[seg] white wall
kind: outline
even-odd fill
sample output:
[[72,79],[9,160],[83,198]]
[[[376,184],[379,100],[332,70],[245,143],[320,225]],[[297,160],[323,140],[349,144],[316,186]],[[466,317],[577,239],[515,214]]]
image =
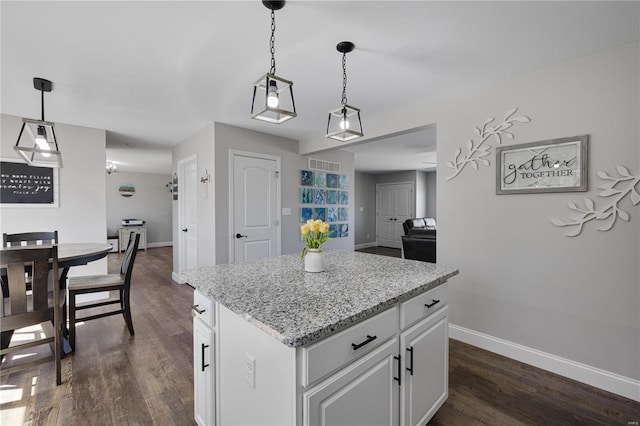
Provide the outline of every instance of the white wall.
[[425,217],[429,217],[437,219],[437,174],[434,170],[426,173],[426,181],[427,201],[427,205]]
[[416,174],[415,197],[415,217],[426,217],[427,215],[428,201],[427,172],[417,171]]
[[[136,218],[145,220],[147,229],[147,245],[151,247],[156,246],[171,245],[172,239],[172,195],[165,185],[171,181],[172,176],[163,174],[128,172],[120,172],[106,176],[107,228],[109,235],[118,235],[118,230],[121,226],[122,219],[129,218]],[[131,197],[125,197],[121,196],[118,189],[122,184],[132,184],[135,188],[135,194]]]
[[[451,281],[451,324],[468,330],[457,337],[476,337],[476,342],[511,356],[522,354],[532,357],[529,361],[566,375],[640,400],[640,210],[626,199],[621,206],[631,214],[630,222],[619,221],[610,232],[598,232],[596,223],[589,223],[579,238],[564,237],[564,230],[549,223],[550,218],[572,216],[566,204],[590,197],[599,203],[597,170],[606,170],[615,174],[615,164],[624,164],[635,174],[640,173],[639,44],[633,43],[535,72],[492,87],[483,87],[472,93],[457,93],[437,100],[429,99],[370,119],[368,137],[375,137],[437,122],[438,130],[438,261],[460,267],[460,275]],[[495,159],[491,157],[491,166],[467,170],[451,181],[444,180],[451,171],[446,165],[457,147],[464,147],[469,138],[475,138],[473,130],[488,117],[501,117],[514,106],[533,120],[513,128],[515,139],[504,141],[506,145],[586,134],[590,134],[589,191],[585,193],[510,195],[496,196],[495,191]],[[318,139],[301,142],[301,152],[307,153],[326,148]]]
[[[355,211],[354,221],[355,231],[355,243],[356,247],[363,244],[375,245],[376,241],[376,192],[375,175],[366,173],[355,172],[354,194],[355,198],[355,203],[354,207]],[[363,211],[359,211],[362,207]]]
[[[11,233],[59,230],[59,243],[74,243],[79,242],[106,243],[106,221],[105,142],[106,132],[102,130],[56,123],[56,134],[62,155],[63,167],[59,169],[59,207],[7,207],[0,205],[0,224],[1,232]],[[13,150],[21,125],[21,117],[1,114],[1,133],[0,152],[2,158],[19,158]],[[71,268],[69,276],[107,273],[106,258],[84,266]]]

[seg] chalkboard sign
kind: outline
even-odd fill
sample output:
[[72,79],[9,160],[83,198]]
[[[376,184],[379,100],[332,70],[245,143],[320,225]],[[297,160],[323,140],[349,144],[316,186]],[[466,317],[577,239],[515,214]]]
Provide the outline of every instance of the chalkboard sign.
[[27,163],[3,161],[0,164],[0,204],[10,204],[23,205],[27,204],[57,206],[57,172],[54,168],[29,166]]

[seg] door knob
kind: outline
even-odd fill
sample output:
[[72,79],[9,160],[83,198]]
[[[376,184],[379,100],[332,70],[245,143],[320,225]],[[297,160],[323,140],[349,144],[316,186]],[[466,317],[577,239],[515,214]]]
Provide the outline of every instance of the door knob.
[[247,235],[243,235],[239,233],[238,233],[234,236],[238,239],[243,238],[248,238]]
[[188,228],[184,228],[183,227],[182,232],[188,232]]

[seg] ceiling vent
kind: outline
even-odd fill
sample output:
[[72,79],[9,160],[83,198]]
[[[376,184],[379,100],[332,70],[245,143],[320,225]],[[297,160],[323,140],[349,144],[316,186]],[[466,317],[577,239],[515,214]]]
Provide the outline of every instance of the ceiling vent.
[[326,171],[340,173],[340,163],[332,162],[319,159],[308,158],[308,168],[310,169]]

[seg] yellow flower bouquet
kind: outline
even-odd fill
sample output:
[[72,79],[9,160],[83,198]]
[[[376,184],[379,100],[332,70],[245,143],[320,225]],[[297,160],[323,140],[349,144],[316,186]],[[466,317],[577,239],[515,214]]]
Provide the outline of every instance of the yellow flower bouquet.
[[322,245],[331,238],[330,236],[331,232],[329,231],[330,225],[319,219],[317,220],[308,220],[306,224],[301,225],[300,230],[301,234],[305,240],[306,244],[302,251],[301,256],[303,259],[309,249],[320,250]]

